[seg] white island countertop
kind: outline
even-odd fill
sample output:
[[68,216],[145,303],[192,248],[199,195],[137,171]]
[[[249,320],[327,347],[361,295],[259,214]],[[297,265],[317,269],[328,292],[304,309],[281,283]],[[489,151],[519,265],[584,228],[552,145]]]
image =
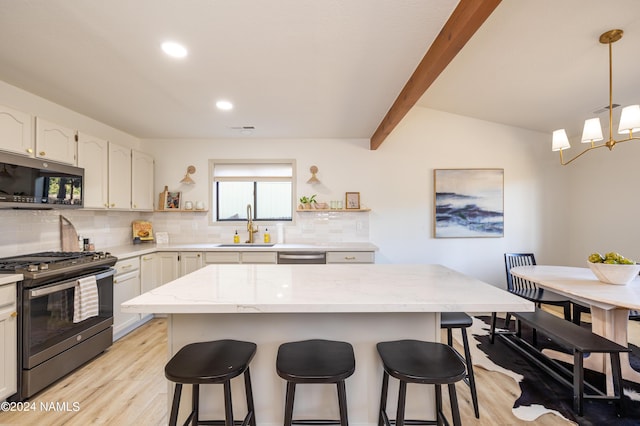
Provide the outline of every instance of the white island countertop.
[[210,265],[123,303],[121,307],[123,312],[134,313],[178,314],[221,313],[313,313],[436,312],[459,311],[469,312],[518,311],[533,311],[534,304],[491,285],[440,265],[377,264],[285,265],[259,264],[227,264],[223,265]]

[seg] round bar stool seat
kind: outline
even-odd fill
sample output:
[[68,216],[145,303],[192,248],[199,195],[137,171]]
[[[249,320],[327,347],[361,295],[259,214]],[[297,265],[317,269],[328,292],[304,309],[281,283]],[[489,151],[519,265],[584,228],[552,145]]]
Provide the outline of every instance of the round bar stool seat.
[[461,360],[466,363],[467,373],[464,382],[469,386],[471,394],[475,417],[480,418],[475,378],[466,328],[470,327],[473,323],[472,317],[463,312],[443,312],[441,315],[441,328],[447,330],[447,342],[449,346],[453,348],[453,342],[452,329],[460,329],[463,341],[464,357],[454,348],[454,349]]
[[[280,377],[287,381],[284,423],[285,426],[296,424],[339,424],[344,426],[348,425],[345,379],[351,376],[355,370],[355,358],[352,345],[345,342],[317,339],[284,343],[279,347],[277,356],[276,365],[277,372]],[[337,384],[338,403],[340,415],[340,420],[293,420],[293,409],[296,384],[315,384]]]
[[[244,374],[247,413],[242,424],[256,426],[249,367],[250,363],[256,352],[257,347],[255,343],[232,340],[227,339],[189,344],[180,349],[169,361],[165,366],[165,375],[168,380],[176,383],[169,424],[176,425],[181,393],[183,384],[191,384],[193,388],[192,399],[192,410],[185,424],[192,420],[192,425],[219,423],[229,426],[234,425],[231,395],[231,379]],[[225,410],[225,420],[216,421],[212,420],[200,421],[198,417],[199,399],[199,388],[200,384],[223,384],[224,388]]]
[[[405,422],[405,414],[407,383],[426,384],[435,384],[436,414],[436,420],[411,420],[409,424],[448,424],[442,409],[442,398],[441,385],[446,384],[448,388],[454,426],[461,424],[455,387],[455,383],[465,378],[466,372],[465,365],[451,347],[441,343],[412,340],[398,340],[400,341],[381,342],[377,344],[377,349],[384,367],[379,418],[379,425],[392,425],[403,426]],[[386,412],[386,408],[389,376],[400,380],[397,412],[395,422],[390,421]]]

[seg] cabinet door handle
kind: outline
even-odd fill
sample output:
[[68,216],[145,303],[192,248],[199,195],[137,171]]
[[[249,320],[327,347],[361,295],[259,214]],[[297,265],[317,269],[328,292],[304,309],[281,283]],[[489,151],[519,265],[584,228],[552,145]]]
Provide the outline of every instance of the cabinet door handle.
[[18,313],[15,311],[13,312],[9,315],[13,318],[17,317]]
[[33,152],[33,149],[32,148],[28,148],[27,150],[26,148],[26,152],[30,154],[34,153]]
[[109,207],[109,204],[108,203],[104,203],[104,207]]
[[115,207],[115,203],[113,203],[109,206],[111,207]]
[[345,256],[344,259],[347,260],[356,260],[356,257],[354,256]]
[[45,156],[46,154],[46,152],[42,151],[40,152],[39,153],[40,156]]

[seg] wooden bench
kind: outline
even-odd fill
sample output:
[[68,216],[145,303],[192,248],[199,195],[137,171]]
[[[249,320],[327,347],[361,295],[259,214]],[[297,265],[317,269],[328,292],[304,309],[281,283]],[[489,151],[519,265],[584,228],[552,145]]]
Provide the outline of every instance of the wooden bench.
[[[553,341],[569,350],[573,353],[573,371],[565,366],[543,354],[540,349],[533,346],[520,337],[520,322],[517,326],[517,331],[498,334],[506,343],[554,378],[563,384],[573,388],[573,409],[579,416],[583,416],[583,405],[584,399],[594,399],[613,400],[620,415],[624,415],[623,396],[620,357],[620,352],[629,352],[629,349],[592,332],[573,323],[536,308],[535,312],[511,313],[517,320],[547,334]],[[609,395],[584,380],[583,356],[590,353],[610,353],[614,396]],[[584,389],[589,389],[588,395]]]

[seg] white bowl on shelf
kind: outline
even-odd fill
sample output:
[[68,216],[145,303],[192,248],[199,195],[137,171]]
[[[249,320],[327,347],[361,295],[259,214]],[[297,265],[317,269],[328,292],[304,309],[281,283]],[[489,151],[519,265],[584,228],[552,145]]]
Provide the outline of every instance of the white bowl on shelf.
[[600,281],[604,283],[620,285],[626,285],[635,279],[640,272],[640,264],[614,264],[596,263],[588,262],[588,265],[591,270],[598,279]]

